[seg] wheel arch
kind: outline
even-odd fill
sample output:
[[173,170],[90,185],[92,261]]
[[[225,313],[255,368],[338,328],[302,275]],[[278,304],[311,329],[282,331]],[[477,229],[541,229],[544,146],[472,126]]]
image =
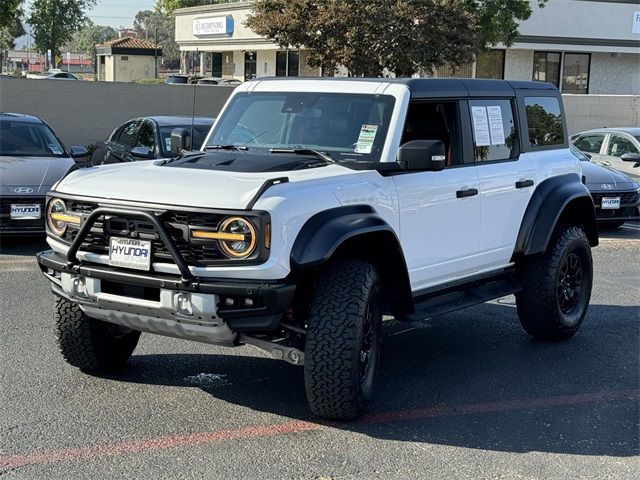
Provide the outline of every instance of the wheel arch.
[[298,235],[291,250],[290,261],[293,273],[304,276],[335,258],[348,258],[368,261],[376,267],[382,280],[383,291],[392,311],[400,313],[413,313],[413,302],[407,266],[400,243],[395,232],[375,211],[372,207],[365,205],[355,205],[335,208],[316,214],[307,221]]
[[591,246],[597,246],[599,241],[594,207],[592,198],[587,188],[581,181],[577,174],[566,174],[547,179],[539,184],[534,192],[525,212],[518,235],[514,251],[513,258],[541,253],[545,251],[557,225],[561,223],[583,227]]

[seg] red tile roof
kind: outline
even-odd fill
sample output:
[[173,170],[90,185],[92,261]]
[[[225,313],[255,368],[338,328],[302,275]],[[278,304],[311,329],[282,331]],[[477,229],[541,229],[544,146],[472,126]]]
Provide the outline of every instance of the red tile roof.
[[159,44],[157,46],[153,43],[142,39],[131,37],[123,37],[116,39],[112,40],[96,45],[97,48],[114,47],[124,48],[145,49],[152,49],[156,48],[159,49],[163,47]]

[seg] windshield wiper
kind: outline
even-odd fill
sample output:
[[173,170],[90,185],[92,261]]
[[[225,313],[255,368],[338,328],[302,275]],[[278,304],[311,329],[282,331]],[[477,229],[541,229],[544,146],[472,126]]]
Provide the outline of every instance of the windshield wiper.
[[326,154],[322,152],[318,151],[314,149],[300,148],[289,149],[279,148],[274,148],[270,149],[270,153],[291,153],[303,155],[307,155],[312,154],[320,158],[329,163],[336,163],[336,160],[335,160]]
[[207,145],[204,150],[233,150],[244,151],[249,150],[247,149],[249,148],[244,145],[240,145],[240,146],[232,144],[229,144],[225,145]]

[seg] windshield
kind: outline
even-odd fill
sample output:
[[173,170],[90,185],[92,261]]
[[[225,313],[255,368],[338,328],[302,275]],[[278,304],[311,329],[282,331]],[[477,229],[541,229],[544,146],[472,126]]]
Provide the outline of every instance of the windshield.
[[208,146],[219,145],[245,146],[252,150],[290,149],[294,150],[311,149],[325,153],[336,161],[346,160],[372,162],[379,162],[395,100],[388,95],[284,92],[264,93],[241,93],[236,95],[218,122],[207,143]]
[[[169,153],[171,150],[171,133],[174,128],[184,128],[191,131],[191,124],[186,125],[163,126],[159,128],[159,131],[161,146],[163,153]],[[201,148],[208,133],[212,125],[195,124],[193,127],[192,149],[196,150]]]
[[22,156],[45,157],[66,157],[64,149],[49,127],[43,124],[30,123],[5,119],[0,120],[0,156]]

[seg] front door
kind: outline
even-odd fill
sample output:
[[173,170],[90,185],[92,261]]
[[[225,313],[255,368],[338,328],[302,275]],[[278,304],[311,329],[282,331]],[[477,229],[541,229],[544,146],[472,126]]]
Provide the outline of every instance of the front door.
[[441,171],[412,172],[395,175],[394,179],[399,199],[400,235],[409,272],[411,287],[414,292],[476,272],[478,268],[478,256],[480,245],[481,202],[479,192],[480,186],[475,164],[463,154],[461,138],[460,105],[458,101],[437,103],[410,103],[402,144],[414,140],[439,140],[444,141],[448,167]]
[[256,78],[257,70],[257,52],[245,52],[244,65],[244,76],[246,81]]

